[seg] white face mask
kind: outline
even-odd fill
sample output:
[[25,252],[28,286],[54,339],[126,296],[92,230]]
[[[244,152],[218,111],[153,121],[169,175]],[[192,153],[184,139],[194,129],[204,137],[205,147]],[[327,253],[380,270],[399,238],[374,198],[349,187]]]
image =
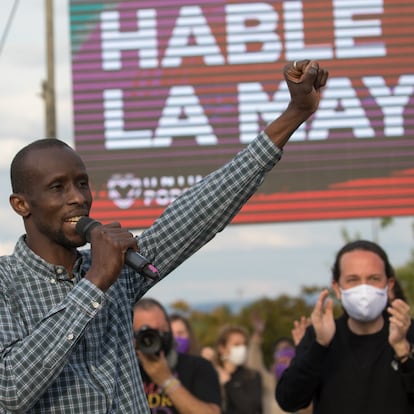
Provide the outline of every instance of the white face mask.
[[341,293],[341,300],[343,306],[350,317],[358,321],[367,322],[375,320],[382,312],[385,308],[387,303],[388,297],[387,293],[388,287],[382,288],[384,289],[374,287],[366,284],[362,284],[349,289],[340,289]]
[[247,356],[247,349],[246,345],[239,345],[231,347],[229,357],[228,355],[227,360],[231,362],[235,365],[238,366],[242,365],[245,361]]

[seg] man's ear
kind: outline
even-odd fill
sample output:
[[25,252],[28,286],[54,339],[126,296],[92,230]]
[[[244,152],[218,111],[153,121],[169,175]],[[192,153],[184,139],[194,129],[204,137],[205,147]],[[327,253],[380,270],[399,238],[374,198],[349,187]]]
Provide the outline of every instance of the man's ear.
[[395,295],[394,290],[396,282],[395,278],[392,277],[387,279],[388,289],[388,297],[390,302],[391,302],[396,298]]
[[30,213],[30,209],[25,197],[21,194],[17,193],[14,193],[10,195],[9,200],[11,206],[16,213],[22,217],[27,217]]
[[332,283],[332,288],[338,300],[342,299],[341,298],[341,294],[339,285],[337,281],[335,280],[333,280]]

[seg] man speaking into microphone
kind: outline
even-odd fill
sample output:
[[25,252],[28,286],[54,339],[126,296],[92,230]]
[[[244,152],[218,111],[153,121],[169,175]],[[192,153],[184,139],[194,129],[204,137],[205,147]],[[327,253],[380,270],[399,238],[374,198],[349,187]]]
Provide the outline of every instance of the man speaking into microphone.
[[[17,153],[11,164],[11,207],[23,220],[25,234],[18,240],[13,254],[0,258],[0,413],[102,413],[137,414],[150,413],[133,344],[132,311],[134,303],[154,285],[205,244],[226,226],[255,191],[280,158],[285,144],[296,129],[319,107],[321,88],[326,84],[328,73],[316,62],[306,60],[287,64],[283,72],[292,98],[286,110],[228,163],[208,176],[175,200],[154,223],[137,238],[117,223],[103,224],[87,219],[93,202],[86,167],[77,153],[61,140],[45,139],[32,142]],[[91,249],[77,250],[89,240]]]

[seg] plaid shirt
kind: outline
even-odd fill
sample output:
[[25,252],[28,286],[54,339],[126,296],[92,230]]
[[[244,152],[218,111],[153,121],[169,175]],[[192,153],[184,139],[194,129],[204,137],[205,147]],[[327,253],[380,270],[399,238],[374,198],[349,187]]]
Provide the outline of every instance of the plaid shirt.
[[[0,404],[2,413],[14,412],[78,414],[105,413],[138,414],[149,413],[133,343],[132,328],[132,306],[154,284],[125,267],[118,279],[106,293],[84,278],[91,264],[90,250],[79,250],[79,257],[73,270],[74,278],[70,279],[65,268],[48,263],[28,249],[23,235],[17,243],[13,255],[0,257]],[[223,229],[255,191],[262,181],[266,172],[270,170],[280,158],[282,152],[262,132],[252,143],[227,164],[198,183],[170,205],[154,224],[138,237],[140,252],[158,268],[161,278],[169,273]]]

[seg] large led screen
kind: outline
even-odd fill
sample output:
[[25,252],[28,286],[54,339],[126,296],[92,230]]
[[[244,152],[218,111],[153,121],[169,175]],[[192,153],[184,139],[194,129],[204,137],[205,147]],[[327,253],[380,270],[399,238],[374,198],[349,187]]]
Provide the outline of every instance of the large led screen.
[[409,215],[414,214],[414,6],[413,0],[227,1],[223,0],[101,1],[70,0],[70,6],[75,145],[88,166],[95,198],[93,216],[103,221],[118,221],[131,228],[145,228],[184,190],[224,163],[250,142],[265,125],[278,116],[288,103],[288,92],[282,78],[282,67],[290,60],[315,59],[329,69],[330,77],[323,94],[319,110],[293,136],[286,146],[282,160],[233,222],[250,223]]

